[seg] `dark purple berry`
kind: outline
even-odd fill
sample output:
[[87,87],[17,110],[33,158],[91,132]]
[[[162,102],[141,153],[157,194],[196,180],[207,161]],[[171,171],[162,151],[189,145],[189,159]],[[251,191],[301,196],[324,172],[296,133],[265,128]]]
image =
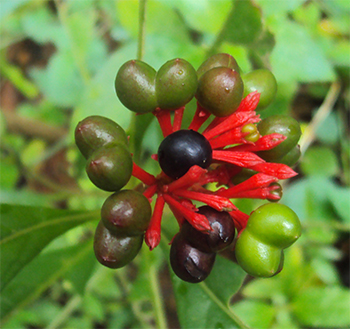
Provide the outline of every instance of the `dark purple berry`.
[[171,266],[175,274],[181,279],[188,282],[193,283],[197,283],[202,281],[206,279],[210,273],[213,267],[216,257],[216,253],[207,253],[199,250],[190,245],[188,241],[184,237],[180,232],[175,237],[172,243],[170,251],[170,260]]
[[172,178],[177,179],[185,174],[193,165],[197,165],[205,169],[208,168],[212,160],[212,149],[210,144],[206,138],[198,132],[191,130],[180,130],[171,134],[164,139],[160,145],[158,151],[158,159],[160,166],[166,175]]
[[233,221],[229,213],[224,211],[220,212],[211,207],[207,206],[203,206],[199,208],[198,213],[204,215],[208,220],[212,230],[207,233],[201,232],[197,230],[191,225],[186,221],[181,228],[181,232],[190,243],[194,247],[202,251],[207,252],[218,252],[223,250],[229,246],[233,242],[235,235],[235,226]]

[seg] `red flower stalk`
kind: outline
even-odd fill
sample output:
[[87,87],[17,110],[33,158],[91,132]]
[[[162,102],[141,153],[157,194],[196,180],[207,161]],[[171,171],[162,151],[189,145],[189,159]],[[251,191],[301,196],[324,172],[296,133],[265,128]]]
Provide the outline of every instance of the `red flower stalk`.
[[[226,117],[213,119],[202,134],[209,142],[212,148],[212,163],[208,169],[204,169],[196,165],[192,166],[183,176],[177,179],[172,179],[162,172],[156,177],[148,173],[134,163],[132,174],[145,185],[144,195],[151,201],[152,196],[157,195],[151,220],[145,235],[145,240],[151,251],[160,243],[162,214],[166,202],[175,217],[180,227],[186,219],[195,229],[206,232],[212,229],[205,215],[200,215],[192,200],[206,204],[218,211],[228,211],[239,232],[246,227],[249,215],[242,212],[234,205],[230,199],[237,198],[250,198],[276,200],[280,198],[277,193],[271,193],[279,187],[272,183],[295,176],[296,172],[286,165],[277,163],[269,163],[258,156],[255,152],[269,150],[283,142],[286,137],[279,134],[272,134],[265,136],[260,136],[256,143],[246,140],[247,133],[242,132],[242,128],[248,124],[260,122],[259,116],[254,112],[261,95],[257,92],[253,92],[243,99],[238,109],[232,114]],[[173,124],[171,121],[171,114],[169,110],[156,109],[153,113],[158,120],[164,137],[181,129],[184,107],[174,110]],[[212,114],[197,103],[197,109],[189,128],[197,132]],[[243,167],[257,172],[253,176],[239,184],[234,185],[231,180],[242,171]],[[216,183],[218,188],[216,191],[209,190],[205,187],[210,183]],[[152,155],[153,159],[158,160],[157,155]]]

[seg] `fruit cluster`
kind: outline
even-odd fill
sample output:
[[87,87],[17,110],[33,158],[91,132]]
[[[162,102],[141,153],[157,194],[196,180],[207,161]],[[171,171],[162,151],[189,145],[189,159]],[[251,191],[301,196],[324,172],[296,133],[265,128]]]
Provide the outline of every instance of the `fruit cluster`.
[[[114,193],[105,201],[101,211],[101,220],[96,230],[94,247],[97,259],[104,265],[113,268],[124,266],[136,256],[144,239],[151,251],[159,244],[161,236],[161,223],[164,206],[168,205],[179,225],[180,229],[171,242],[170,263],[175,274],[182,279],[193,283],[203,281],[209,274],[215,262],[216,254],[226,249],[235,251],[237,261],[246,272],[254,276],[270,277],[278,273],[283,267],[283,250],[296,241],[302,232],[298,216],[287,206],[276,203],[282,196],[282,187],[277,181],[295,176],[296,172],[291,168],[300,158],[298,142],[301,134],[298,122],[292,118],[282,115],[275,115],[262,120],[257,112],[268,106],[274,99],[277,87],[275,78],[269,70],[262,69],[243,74],[234,58],[228,54],[217,54],[207,59],[196,71],[189,62],[183,59],[170,60],[157,71],[147,64],[138,60],[131,60],[122,65],[117,74],[115,82],[116,95],[126,108],[139,114],[151,113],[157,118],[164,137],[153,159],[159,163],[162,172],[157,176],[151,175],[134,162],[128,150],[128,139],[121,127],[109,119],[98,116],[88,117],[77,125],[75,138],[79,149],[88,161],[86,169],[88,176],[97,187]],[[230,200],[238,198],[256,198],[270,201],[248,215],[238,209]],[[197,109],[188,128],[182,129],[182,119],[186,104],[195,96],[197,102]],[[131,190],[122,190],[132,175],[142,182],[142,193]],[[153,212],[150,205],[156,195]],[[197,207],[198,202],[205,205]]]

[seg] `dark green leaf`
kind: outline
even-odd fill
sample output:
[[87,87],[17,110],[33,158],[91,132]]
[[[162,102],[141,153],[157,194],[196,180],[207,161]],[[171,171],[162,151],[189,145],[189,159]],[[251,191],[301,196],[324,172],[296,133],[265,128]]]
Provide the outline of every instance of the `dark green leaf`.
[[336,286],[331,287],[312,287],[301,292],[295,299],[293,303],[294,314],[302,325],[306,326],[328,328],[333,328],[348,327],[350,324],[350,314],[349,310],[350,300],[350,290]]
[[1,251],[1,290],[12,280],[19,271],[35,257],[39,254],[42,249],[52,240],[70,229],[87,221],[99,218],[99,212],[87,212],[69,211],[36,207],[22,206],[15,206],[3,204],[0,205],[1,221],[1,239],[0,243]]
[[2,319],[8,318],[11,314],[30,302],[51,285],[56,280],[87,256],[88,254],[92,253],[92,245],[90,241],[83,244],[67,248],[44,253],[38,257],[26,267],[10,282],[2,292],[0,299],[1,311],[1,315]]

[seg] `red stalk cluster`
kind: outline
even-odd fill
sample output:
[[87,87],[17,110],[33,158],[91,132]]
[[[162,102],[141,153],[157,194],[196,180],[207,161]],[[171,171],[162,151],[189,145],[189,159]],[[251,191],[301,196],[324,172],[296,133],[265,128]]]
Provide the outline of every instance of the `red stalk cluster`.
[[[286,138],[282,135],[276,134],[262,136],[255,142],[249,142],[244,138],[247,134],[241,131],[243,126],[261,121],[255,110],[261,95],[257,92],[253,92],[243,99],[238,109],[231,115],[221,118],[215,117],[202,134],[211,144],[213,151],[213,159],[212,164],[207,170],[195,165],[183,176],[176,180],[171,179],[162,172],[156,177],[148,173],[134,163],[132,174],[145,185],[144,195],[151,201],[153,196],[157,195],[152,217],[144,239],[151,250],[159,244],[161,233],[161,219],[166,202],[180,225],[186,220],[198,230],[208,232],[211,228],[206,217],[198,213],[197,209],[192,200],[204,203],[220,211],[228,211],[239,233],[246,226],[249,216],[239,210],[230,200],[234,198],[250,198],[278,200],[279,196],[271,192],[278,188],[273,183],[281,179],[286,179],[297,175],[291,168],[283,164],[266,162],[254,152],[269,150],[280,144]],[[153,112],[159,123],[165,137],[181,128],[184,107],[174,111],[173,123],[171,123],[171,111],[158,109]],[[209,112],[198,104],[196,112],[188,129],[198,131],[210,116]],[[236,175],[244,168],[251,169],[258,173],[241,183],[234,185],[230,180]],[[215,183],[219,186],[226,185],[215,191],[207,190],[204,186],[209,183]],[[157,156],[153,155],[153,159],[157,160]]]

